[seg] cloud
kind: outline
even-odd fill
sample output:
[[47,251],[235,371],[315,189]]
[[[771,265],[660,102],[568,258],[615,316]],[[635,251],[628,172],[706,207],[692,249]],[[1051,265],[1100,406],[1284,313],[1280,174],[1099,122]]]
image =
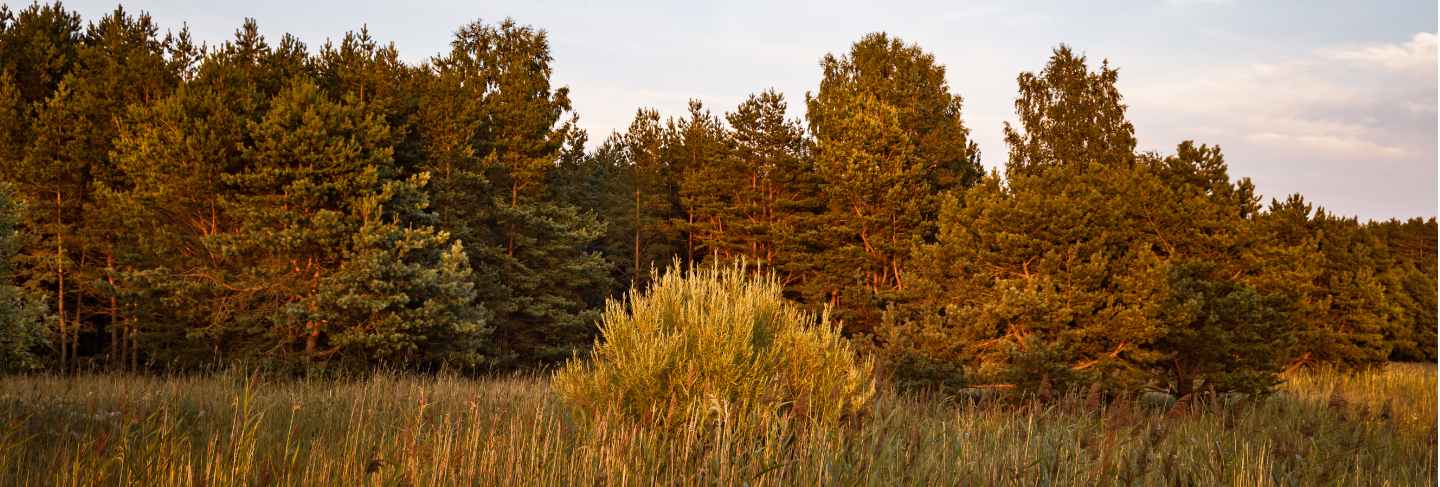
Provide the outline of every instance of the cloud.
[[1230,132],[1254,143],[1292,145],[1295,150],[1326,159],[1416,156],[1433,152],[1436,105],[1436,35],[1420,32],[1404,43],[1323,48],[1292,59],[1225,66],[1214,66],[1142,80],[1127,91],[1131,105],[1148,117],[1177,118],[1209,127],[1228,127]]
[[1437,34],[1421,32],[1414,35],[1410,41],[1399,44],[1382,44],[1330,49],[1321,52],[1324,57],[1338,61],[1354,63],[1360,65],[1371,66],[1394,71],[1435,73],[1437,53]]
[[1436,192],[1437,68],[1437,36],[1423,31],[1400,42],[1318,46],[1285,58],[1263,59],[1245,63],[1169,66],[1169,73],[1130,70],[1121,82],[1143,149],[1166,150],[1178,141],[1192,138],[1224,146],[1234,176],[1253,176],[1261,192],[1277,196],[1299,191],[1318,201],[1344,203],[1336,210],[1368,217],[1422,213],[1434,216]]
[[1165,3],[1170,6],[1177,7],[1206,6],[1228,5],[1232,3],[1232,0],[1166,0]]
[[1247,138],[1253,141],[1293,146],[1302,146],[1308,149],[1336,153],[1363,153],[1388,158],[1402,157],[1412,154],[1404,148],[1377,144],[1361,138],[1319,134],[1293,134],[1270,132],[1251,133]]

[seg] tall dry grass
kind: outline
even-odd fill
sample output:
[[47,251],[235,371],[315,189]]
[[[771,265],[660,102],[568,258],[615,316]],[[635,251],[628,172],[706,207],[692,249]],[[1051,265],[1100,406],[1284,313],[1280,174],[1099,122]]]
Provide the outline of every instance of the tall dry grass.
[[517,377],[480,380],[382,375],[359,381],[329,380],[270,382],[239,374],[167,379],[117,375],[0,377],[0,485],[27,485],[993,485],[1436,485],[1436,375],[1434,366],[1396,365],[1353,376],[1316,371],[1292,376],[1277,395],[1257,401],[1199,402],[1177,408],[1161,402],[1122,400],[1101,404],[1081,394],[1046,403],[959,400],[898,394],[881,387],[872,414],[857,426],[798,430],[781,418],[728,421],[711,428],[654,429],[617,414],[585,425],[572,420],[543,378]]

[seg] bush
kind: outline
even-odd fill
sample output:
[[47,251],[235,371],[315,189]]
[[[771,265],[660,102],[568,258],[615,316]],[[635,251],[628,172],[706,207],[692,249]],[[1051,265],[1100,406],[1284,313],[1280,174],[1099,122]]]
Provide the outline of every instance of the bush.
[[662,277],[652,276],[653,285],[645,291],[630,291],[626,304],[612,300],[607,303],[600,325],[602,337],[589,360],[573,358],[554,376],[553,385],[558,395],[579,412],[590,417],[611,412],[663,426],[729,416],[776,415],[828,425],[865,414],[875,393],[873,362],[860,359],[825,313],[817,318],[782,298],[782,286],[774,276],[751,276],[741,266],[693,268],[685,274],[675,265]]

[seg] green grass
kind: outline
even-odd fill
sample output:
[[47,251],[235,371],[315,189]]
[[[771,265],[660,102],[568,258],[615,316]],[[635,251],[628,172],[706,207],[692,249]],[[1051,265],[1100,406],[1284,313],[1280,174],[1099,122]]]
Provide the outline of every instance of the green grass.
[[0,377],[0,484],[31,485],[568,485],[884,485],[1436,485],[1436,375],[1434,366],[1398,365],[1352,376],[1321,372],[1296,374],[1271,398],[1230,404],[1196,403],[1182,412],[1146,401],[1120,400],[1100,407],[1086,397],[1067,397],[1045,404],[1017,401],[961,401],[905,395],[881,388],[872,414],[854,425],[812,429],[799,422],[769,419],[655,430],[616,416],[587,425],[571,420],[542,377],[517,377],[480,380],[383,375],[362,381],[261,381],[238,374],[177,378],[105,375]]

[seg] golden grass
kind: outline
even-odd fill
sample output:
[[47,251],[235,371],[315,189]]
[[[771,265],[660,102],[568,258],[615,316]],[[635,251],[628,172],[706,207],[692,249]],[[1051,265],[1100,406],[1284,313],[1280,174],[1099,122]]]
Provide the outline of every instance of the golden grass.
[[773,417],[661,431],[618,416],[585,425],[571,420],[542,377],[514,377],[477,380],[380,375],[363,381],[262,381],[240,374],[171,378],[108,375],[0,377],[0,485],[44,485],[754,485],[1436,485],[1436,373],[1433,365],[1392,365],[1385,369],[1351,376],[1312,371],[1291,377],[1278,394],[1264,400],[1191,404],[1183,415],[1162,404],[1120,399],[1102,407],[1078,395],[1047,403],[954,400],[898,394],[882,386],[871,415],[858,425],[819,429]]
[[643,290],[632,290],[624,302],[609,300],[599,326],[602,335],[587,358],[574,358],[551,379],[555,392],[581,416],[608,420],[617,413],[658,426],[709,426],[722,416],[724,421],[771,422],[782,420],[760,416],[787,415],[819,428],[831,428],[868,413],[876,389],[873,361],[859,358],[828,316],[814,317],[783,297],[783,287],[774,275],[751,276],[742,264],[699,266],[682,273],[675,264],[663,277],[652,273],[652,284]]

